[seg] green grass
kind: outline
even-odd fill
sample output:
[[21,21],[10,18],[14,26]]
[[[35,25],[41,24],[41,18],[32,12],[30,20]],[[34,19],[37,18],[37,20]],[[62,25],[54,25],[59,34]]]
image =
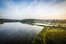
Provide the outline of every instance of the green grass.
[[34,39],[33,44],[66,44],[66,28],[64,27],[46,27],[38,34],[40,35],[36,35],[38,36]]

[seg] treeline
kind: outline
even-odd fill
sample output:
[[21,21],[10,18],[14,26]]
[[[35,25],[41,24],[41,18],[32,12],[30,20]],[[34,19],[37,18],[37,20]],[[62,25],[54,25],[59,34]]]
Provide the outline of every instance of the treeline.
[[48,20],[36,19],[24,19],[20,20],[14,19],[0,19],[0,23],[5,22],[16,22],[27,23],[66,23],[66,20],[53,20],[49,19],[51,20],[48,19]]

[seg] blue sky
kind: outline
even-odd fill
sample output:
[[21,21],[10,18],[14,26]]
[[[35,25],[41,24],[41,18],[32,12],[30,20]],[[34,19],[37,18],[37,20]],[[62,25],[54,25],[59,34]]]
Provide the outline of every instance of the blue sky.
[[4,18],[13,19],[21,19],[30,18],[43,19],[66,19],[65,16],[66,18],[66,12],[65,14],[66,8],[66,0],[0,0],[0,18]]

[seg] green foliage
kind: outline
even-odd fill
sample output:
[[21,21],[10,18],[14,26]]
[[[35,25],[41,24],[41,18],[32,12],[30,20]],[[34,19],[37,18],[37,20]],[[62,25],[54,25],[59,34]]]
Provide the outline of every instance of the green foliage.
[[62,27],[46,27],[38,34],[40,35],[36,35],[38,36],[34,39],[33,44],[66,44],[66,28]]

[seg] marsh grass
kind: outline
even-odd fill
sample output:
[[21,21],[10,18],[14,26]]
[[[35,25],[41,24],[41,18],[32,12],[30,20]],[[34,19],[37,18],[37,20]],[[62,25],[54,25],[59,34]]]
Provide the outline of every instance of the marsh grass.
[[37,35],[33,42],[33,44],[66,44],[66,27],[46,27],[38,34],[40,35]]

